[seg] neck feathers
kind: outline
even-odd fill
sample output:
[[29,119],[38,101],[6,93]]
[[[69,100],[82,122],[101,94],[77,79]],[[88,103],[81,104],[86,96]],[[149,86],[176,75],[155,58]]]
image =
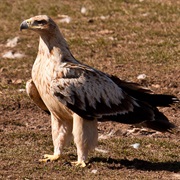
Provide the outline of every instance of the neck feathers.
[[74,58],[69,49],[68,45],[66,41],[63,37],[61,33],[57,27],[54,31],[54,32],[49,33],[49,32],[41,34],[40,35],[39,49],[39,53],[49,56],[54,56],[53,59],[53,60],[57,60],[62,62],[63,63],[68,62],[77,63],[78,61]]

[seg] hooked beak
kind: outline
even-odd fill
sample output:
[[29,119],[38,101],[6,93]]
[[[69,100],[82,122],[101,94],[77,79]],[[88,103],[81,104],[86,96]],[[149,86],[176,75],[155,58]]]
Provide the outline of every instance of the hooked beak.
[[29,24],[30,24],[28,20],[25,20],[21,23],[20,28],[21,32],[23,29],[28,29],[29,28]]

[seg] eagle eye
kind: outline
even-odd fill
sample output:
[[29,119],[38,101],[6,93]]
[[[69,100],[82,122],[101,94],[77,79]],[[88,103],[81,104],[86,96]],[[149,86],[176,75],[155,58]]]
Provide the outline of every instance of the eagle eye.
[[47,24],[47,21],[45,20],[36,20],[34,23],[38,25],[43,25]]

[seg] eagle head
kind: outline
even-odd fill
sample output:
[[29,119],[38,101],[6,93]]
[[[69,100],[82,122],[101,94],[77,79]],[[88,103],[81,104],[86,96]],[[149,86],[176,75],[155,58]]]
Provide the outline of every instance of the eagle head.
[[56,24],[55,23],[49,16],[45,15],[37,15],[39,16],[35,16],[29,19],[23,21],[20,26],[20,30],[27,29],[33,30],[39,32],[39,33],[42,32],[48,32],[46,31],[52,32],[52,30],[56,28]]

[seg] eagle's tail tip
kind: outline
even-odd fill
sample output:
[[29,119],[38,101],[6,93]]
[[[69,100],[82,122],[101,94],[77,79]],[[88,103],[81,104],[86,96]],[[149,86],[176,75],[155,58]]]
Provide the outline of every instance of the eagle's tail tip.
[[174,133],[174,131],[176,128],[176,126],[172,123],[165,121],[145,121],[147,122],[143,123],[143,126],[157,131],[164,132]]

